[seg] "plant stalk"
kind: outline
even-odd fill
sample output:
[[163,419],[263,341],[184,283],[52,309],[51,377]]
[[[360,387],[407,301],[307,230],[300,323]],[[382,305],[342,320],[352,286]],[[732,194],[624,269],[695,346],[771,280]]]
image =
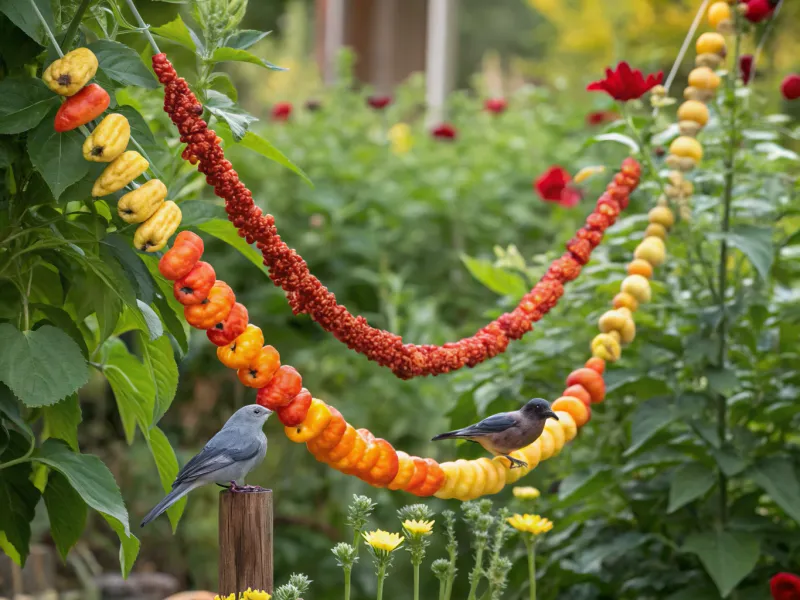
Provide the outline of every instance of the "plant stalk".
[[420,574],[420,564],[416,562],[413,565],[413,596],[414,600],[419,600]]
[[379,567],[378,572],[377,593],[376,600],[382,600],[383,594],[383,590],[384,582],[386,574],[386,567],[383,563]]
[[60,47],[62,50],[69,48],[70,45],[81,24],[84,15],[92,0],[82,0],[82,1],[72,19],[65,34],[64,35]]
[[149,26],[144,21],[134,3],[133,0],[126,0],[127,4],[131,11],[135,19],[142,30],[152,48],[157,55],[161,53],[149,29]]
[[468,600],[476,600],[477,588],[481,578],[483,547],[482,545],[477,548],[476,553],[475,566],[471,574],[471,582]]
[[344,568],[344,600],[350,600],[351,578],[351,568]]
[[536,600],[536,576],[535,553],[535,543],[530,539],[525,542],[527,547],[528,561],[529,587],[529,600]]
[[34,0],[29,0],[29,4],[30,4],[37,17],[42,24],[44,28],[46,33],[59,57],[63,57],[64,55],[58,42],[44,17],[40,11]]

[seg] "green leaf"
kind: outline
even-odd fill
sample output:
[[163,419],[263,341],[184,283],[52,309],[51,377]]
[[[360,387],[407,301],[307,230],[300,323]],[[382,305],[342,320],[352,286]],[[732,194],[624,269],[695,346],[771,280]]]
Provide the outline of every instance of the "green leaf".
[[486,287],[498,294],[518,299],[528,292],[528,288],[520,275],[508,271],[502,268],[494,266],[491,262],[481,259],[473,258],[466,255],[461,255],[461,259],[471,274],[476,279]]
[[212,90],[207,90],[207,99],[205,106],[213,115],[227,123],[232,133],[235,142],[241,142],[248,130],[250,123],[258,120],[255,116],[251,115],[239,107],[227,96],[219,92]]
[[[5,169],[14,163],[18,154],[16,147],[9,138],[0,138],[0,169]],[[5,80],[0,80],[0,86],[2,85]]]
[[113,334],[122,315],[124,306],[122,299],[115,293],[108,289],[104,281],[97,276],[92,275],[88,278],[89,284],[94,291],[95,299],[95,313],[98,323],[98,345],[101,344]]
[[[123,502],[122,497],[112,474],[98,457],[91,455],[74,453],[62,442],[47,439],[32,459],[54,469],[63,475],[88,506],[101,513],[114,528],[124,546],[131,538],[136,539],[130,532],[128,514]],[[129,573],[132,561],[121,561],[124,575]],[[136,546],[138,552],[138,540]]]
[[120,319],[113,332],[114,335],[119,336],[127,332],[136,330],[148,333],[149,340],[154,340],[159,338],[163,335],[164,329],[158,314],[149,306],[137,299],[138,309],[125,308]]
[[[31,38],[43,46],[47,45],[47,39],[46,29],[32,6],[30,0],[0,0],[0,12],[6,15],[11,21]],[[55,31],[55,27],[51,5],[49,0],[34,0],[37,7],[51,31]]]
[[711,453],[724,474],[729,477],[734,477],[740,474],[749,464],[731,449],[727,448],[723,448],[718,450],[712,450]]
[[144,366],[154,386],[154,414],[151,422],[157,423],[169,408],[176,394],[179,377],[178,367],[175,360],[171,342],[165,335],[154,341],[149,341],[141,335],[141,346]]
[[151,255],[143,255],[142,260],[152,275],[159,289],[154,304],[164,324],[173,336],[184,353],[188,351],[189,326],[182,318],[184,307],[174,297],[172,282],[165,279],[158,269],[159,258]]
[[585,145],[586,147],[595,144],[593,143],[608,141],[616,142],[624,145],[631,149],[631,151],[635,154],[639,152],[639,146],[637,142],[628,136],[617,133],[606,133],[608,134],[603,134],[592,137]]
[[737,225],[730,232],[717,236],[727,240],[730,245],[740,250],[749,260],[763,279],[767,279],[773,262],[774,254],[774,248],[772,238],[772,229],[768,227],[761,227],[750,225]]
[[16,426],[20,433],[24,434],[33,444],[35,441],[35,436],[31,428],[21,415],[17,401],[9,388],[0,382],[0,415]]
[[140,546],[139,540],[133,535],[126,532],[127,522],[124,527],[121,522],[116,519],[105,514],[102,514],[106,521],[119,537],[121,544],[119,554],[119,560],[123,577],[127,578],[132,568],[138,554]]
[[115,397],[128,444],[133,442],[137,423],[147,440],[153,422],[155,390],[150,375],[144,365],[133,355],[129,352],[122,340],[115,338],[111,338],[103,345],[104,351],[103,372],[109,382]]
[[[0,81],[0,96],[3,100],[0,104],[0,134],[13,134],[27,131],[37,126],[52,109],[59,106],[59,97],[52,92],[40,79],[29,77],[27,78],[7,78]],[[47,122],[51,131],[53,125],[49,118]]]
[[[154,427],[150,433],[149,447],[155,461],[160,480],[164,490],[167,494],[172,489],[172,485],[179,471],[179,465],[175,454],[166,436],[158,427]],[[185,508],[187,498],[184,497],[169,508],[167,514],[174,533],[175,531]]]
[[665,397],[657,397],[643,402],[638,405],[631,418],[631,444],[623,455],[628,456],[634,453],[655,435],[681,416],[681,412],[671,398]]
[[[35,508],[40,498],[40,491],[31,483],[32,467],[31,462],[22,462],[0,470],[0,530],[5,536],[7,543],[16,551],[11,555],[19,565],[23,566],[29,552],[29,543],[31,535],[30,524],[35,514]],[[23,457],[28,450],[29,444],[19,433],[11,430],[8,446],[2,455],[0,462],[6,462]]]
[[158,88],[158,83],[154,76],[147,68],[136,51],[132,48],[118,42],[107,40],[99,40],[92,43],[87,47],[97,56],[100,68],[109,78],[126,86],[133,86],[154,89]]
[[741,385],[735,373],[729,369],[722,369],[714,367],[710,367],[705,373],[710,388],[722,396],[728,397],[735,393]]
[[67,555],[83,533],[87,517],[87,506],[81,496],[70,484],[66,477],[57,471],[50,473],[43,496],[47,510],[50,524],[50,533],[63,560],[66,560]]
[[166,147],[162,137],[160,142],[156,139],[144,117],[132,106],[124,105],[117,108],[115,112],[124,116],[128,119],[131,129],[131,135],[140,146],[137,148],[150,163],[153,170],[157,177],[163,177],[156,164],[163,165],[172,160],[171,156]]
[[579,471],[570,475],[563,479],[559,487],[558,497],[559,501],[571,500],[571,502],[575,502],[594,494],[613,483],[613,478],[610,474],[610,468],[597,466],[586,470]]
[[688,463],[677,468],[673,472],[670,488],[667,513],[672,513],[692,501],[705,495],[715,483],[716,478],[715,473],[700,463]]
[[234,85],[229,75],[224,72],[214,72],[209,75],[208,82],[208,88],[223,94],[235,102],[238,100],[238,91]]
[[79,328],[72,318],[65,310],[48,304],[38,303],[31,303],[28,308],[32,311],[38,311],[42,313],[46,319],[69,335],[79,347],[84,357],[88,360],[89,352],[84,338]]
[[49,117],[37,126],[30,135],[27,142],[28,153],[32,163],[47,184],[56,200],[66,188],[83,178],[88,172],[90,163],[83,159],[82,152],[83,136],[76,130],[60,133],[55,131]]
[[73,394],[64,400],[54,405],[42,408],[44,423],[43,439],[56,438],[63,440],[75,451],[79,451],[77,429],[82,420],[82,414],[77,394]]
[[231,48],[244,50],[250,47],[271,33],[270,31],[265,32],[254,30],[239,30],[228,37],[224,43],[225,46]]
[[692,534],[686,540],[682,549],[686,552],[696,554],[714,582],[723,598],[727,597],[736,586],[740,582],[754,569],[759,557],[759,544],[757,538],[748,534],[739,532],[716,531]]
[[11,324],[0,324],[0,378],[24,404],[34,407],[51,405],[73,393],[88,382],[88,367],[79,347],[66,333],[54,327],[46,325],[35,331],[21,332]]
[[[243,147],[253,151],[289,169],[297,174],[312,187],[314,186],[307,175],[281,152],[265,139],[249,130],[238,144]],[[232,144],[236,142],[230,129],[227,124],[219,123],[215,128],[216,133],[224,140],[226,144]]]
[[226,214],[224,208],[218,203],[200,200],[194,201],[187,201],[180,204],[182,214],[181,227],[187,228],[199,225],[213,219],[226,220]]
[[280,71],[286,71],[287,69],[275,65],[262,59],[246,50],[242,49],[225,47],[215,49],[210,58],[212,62],[216,63],[232,61],[239,62],[244,62],[257,65],[271,70]]
[[163,38],[181,45],[187,48],[193,52],[197,52],[197,48],[187,25],[186,25],[179,14],[174,20],[160,26],[151,28],[151,32],[156,35]]
[[138,254],[134,252],[129,241],[116,234],[110,234],[102,242],[118,262],[135,291],[136,298],[141,300],[146,304],[153,303],[155,285],[153,278]]
[[794,465],[790,459],[783,457],[769,457],[758,462],[749,473],[751,477],[770,497],[780,507],[793,519],[800,524],[800,485]]
[[214,219],[196,226],[199,230],[207,233],[227,243],[236,249],[246,258],[264,272],[268,272],[263,263],[263,259],[260,253],[252,246],[239,236],[237,230],[229,221],[218,219]]

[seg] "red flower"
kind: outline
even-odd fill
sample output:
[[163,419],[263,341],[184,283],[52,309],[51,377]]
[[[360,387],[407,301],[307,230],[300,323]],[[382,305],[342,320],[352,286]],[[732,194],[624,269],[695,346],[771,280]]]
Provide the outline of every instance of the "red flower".
[[744,84],[747,85],[754,74],[754,55],[746,54],[739,57],[739,67],[740,75]]
[[378,110],[382,110],[392,103],[392,99],[390,96],[370,96],[367,100],[368,105],[374,109]]
[[794,100],[800,97],[800,75],[796,74],[790,74],[785,77],[781,85],[781,91],[783,96],[788,100]]
[[639,98],[651,89],[663,81],[663,72],[659,70],[658,74],[650,74],[645,78],[640,70],[632,70],[627,62],[620,62],[617,66],[616,71],[606,68],[606,78],[592,83],[587,86],[587,91],[604,91],[616,100],[621,101],[626,101]]
[[555,202],[565,207],[570,208],[576,206],[581,198],[581,194],[579,190],[568,185],[571,180],[569,173],[561,167],[557,165],[552,167],[537,179],[534,184],[537,192],[543,200],[550,202]]
[[609,122],[615,121],[618,117],[617,113],[610,111],[595,111],[587,113],[586,117],[586,124],[590,126],[597,126]]
[[485,100],[484,106],[485,110],[490,113],[499,114],[503,113],[507,109],[508,103],[504,98],[493,98]]
[[772,577],[770,581],[770,589],[773,600],[800,600],[800,577],[786,572],[781,572]]
[[448,123],[443,123],[431,130],[431,133],[434,138],[452,140],[457,137],[457,131],[454,126]]
[[288,102],[280,102],[273,105],[271,112],[271,117],[273,121],[287,121],[292,113],[292,104]]
[[746,19],[754,23],[760,22],[768,18],[772,15],[774,8],[770,3],[769,0],[749,0],[745,3],[747,7],[744,15]]

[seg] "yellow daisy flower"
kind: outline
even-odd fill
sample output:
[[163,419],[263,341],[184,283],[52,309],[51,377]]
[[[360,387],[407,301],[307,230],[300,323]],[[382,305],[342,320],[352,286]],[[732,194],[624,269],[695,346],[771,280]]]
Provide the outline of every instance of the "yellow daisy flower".
[[249,587],[248,590],[244,592],[243,596],[243,600],[271,600],[271,595],[264,591],[251,590]]
[[388,135],[391,145],[391,149],[393,153],[399,155],[404,154],[410,151],[413,145],[413,140],[410,128],[406,123],[398,123],[390,128]]
[[514,497],[519,499],[526,500],[532,500],[537,498],[540,496],[540,492],[537,488],[529,486],[516,486],[512,490]]
[[408,533],[412,535],[431,535],[434,523],[433,519],[429,521],[407,520],[403,522],[403,526]]
[[213,600],[237,600],[236,595],[234,594],[230,594],[230,595],[223,597],[216,595]]
[[515,529],[520,532],[529,533],[535,536],[548,532],[553,528],[553,522],[538,515],[523,514],[525,515],[516,514],[506,520]]
[[364,539],[373,549],[387,552],[389,553],[393,551],[403,543],[403,537],[397,533],[391,533],[381,530],[376,530],[368,533],[364,532],[362,535]]

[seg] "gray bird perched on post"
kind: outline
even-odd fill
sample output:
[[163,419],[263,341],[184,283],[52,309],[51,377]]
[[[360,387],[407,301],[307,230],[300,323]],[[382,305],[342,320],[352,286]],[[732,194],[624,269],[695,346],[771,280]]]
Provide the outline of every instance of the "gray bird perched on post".
[[143,527],[162,514],[172,505],[195,488],[212,482],[235,491],[252,491],[256,488],[238,486],[237,481],[243,482],[244,477],[265,458],[267,447],[267,439],[262,428],[273,411],[256,404],[242,407],[234,413],[219,432],[211,438],[204,448],[181,469],[172,485],[172,491],[148,513],[141,523]]
[[546,400],[539,398],[530,399],[520,410],[496,414],[467,427],[435,436],[431,441],[436,441],[444,439],[464,439],[478,443],[495,456],[503,456],[511,462],[511,468],[528,466],[525,462],[510,456],[510,453],[525,447],[535,441],[542,434],[547,418],[559,419]]

